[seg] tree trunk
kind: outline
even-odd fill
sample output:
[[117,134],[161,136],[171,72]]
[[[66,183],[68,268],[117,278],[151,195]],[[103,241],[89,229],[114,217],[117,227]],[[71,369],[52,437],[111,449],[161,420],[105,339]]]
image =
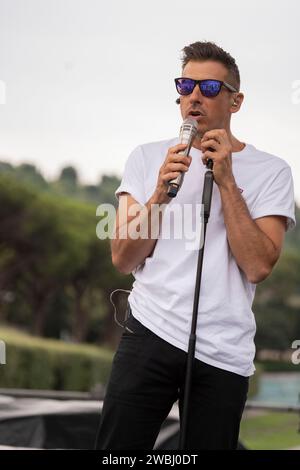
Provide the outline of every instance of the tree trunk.
[[84,293],[83,289],[78,289],[74,288],[75,292],[75,306],[74,319],[72,331],[72,339],[77,342],[81,342],[85,341],[87,333],[87,329],[88,317],[87,313],[83,307],[82,309],[82,301]]
[[45,325],[46,319],[46,313],[48,305],[48,302],[50,295],[48,292],[46,295],[40,296],[36,299],[34,310],[34,316],[33,331],[34,335],[39,336],[44,336]]

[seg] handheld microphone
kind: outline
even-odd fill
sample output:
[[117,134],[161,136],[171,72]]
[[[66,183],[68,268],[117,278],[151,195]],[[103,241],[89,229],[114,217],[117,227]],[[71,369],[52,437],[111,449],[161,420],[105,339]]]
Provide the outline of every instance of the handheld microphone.
[[[187,156],[189,153],[194,139],[198,131],[197,121],[194,119],[188,118],[183,121],[180,131],[180,144],[188,144],[185,150],[179,153],[179,154]],[[169,181],[169,185],[167,193],[168,197],[174,198],[177,194],[177,193],[181,186],[183,181],[185,172],[181,172],[176,178]]]

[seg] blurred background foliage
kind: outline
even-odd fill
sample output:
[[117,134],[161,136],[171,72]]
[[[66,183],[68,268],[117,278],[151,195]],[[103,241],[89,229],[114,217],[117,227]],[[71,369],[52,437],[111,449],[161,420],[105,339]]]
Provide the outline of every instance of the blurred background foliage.
[[[96,226],[100,219],[96,214],[96,207],[103,202],[118,205],[114,193],[120,181],[114,176],[103,176],[98,185],[86,186],[78,184],[77,171],[71,167],[64,168],[56,181],[47,182],[34,165],[24,164],[15,167],[6,163],[0,163],[0,323],[15,326],[35,335],[60,339],[68,339],[74,342],[90,342],[110,345],[113,349],[118,339],[118,328],[113,320],[112,306],[109,300],[110,293],[117,288],[131,289],[132,277],[118,274],[111,262],[109,240],[99,240],[96,236]],[[121,315],[125,307],[127,295],[116,293],[115,300]]]
[[[105,362],[108,352],[114,352],[122,331],[114,322],[113,308],[109,300],[110,293],[116,288],[131,289],[133,277],[120,274],[112,265],[109,241],[96,238],[96,226],[100,219],[96,215],[96,207],[102,203],[110,203],[117,207],[117,201],[114,194],[120,180],[114,175],[104,175],[96,185],[84,185],[79,182],[77,171],[71,166],[63,168],[57,180],[48,182],[34,165],[24,163],[16,166],[0,161],[0,338],[7,340],[13,352],[19,339],[13,339],[12,327],[26,334],[67,341],[74,344],[89,343],[100,346],[106,350]],[[256,346],[258,350],[269,349],[284,351],[290,348],[293,341],[300,338],[300,224],[293,231],[287,234],[282,255],[271,276],[264,282],[258,285],[254,307],[257,324]],[[53,377],[46,380],[45,385],[58,387],[59,378],[59,355],[53,360],[53,344],[51,354],[53,367],[56,371]],[[114,298],[120,317],[125,313],[127,293],[116,293]],[[3,373],[0,382],[13,387],[13,381],[4,378]],[[23,351],[24,361],[28,363],[28,345]],[[33,349],[44,357],[36,343]],[[87,353],[85,349],[82,358],[82,365]],[[296,216],[299,221],[300,211],[298,207]],[[77,389],[85,389],[81,384]]]

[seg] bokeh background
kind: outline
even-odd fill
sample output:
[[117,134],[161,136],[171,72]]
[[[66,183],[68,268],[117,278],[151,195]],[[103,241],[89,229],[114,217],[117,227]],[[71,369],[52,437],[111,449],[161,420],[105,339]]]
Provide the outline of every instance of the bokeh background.
[[[186,4],[176,0],[146,2],[134,0],[105,2],[93,0],[0,0],[0,339],[6,343],[6,364],[0,366],[0,391],[5,395],[5,389],[73,391],[79,392],[104,391],[113,355],[122,331],[116,323],[110,296],[115,289],[130,289],[134,278],[117,273],[111,262],[109,241],[96,238],[96,207],[102,203],[118,204],[113,193],[118,186],[128,154],[139,144],[177,136],[181,121],[173,78],[180,75],[181,48],[197,40],[214,41],[234,56],[240,69],[242,90],[245,94],[244,106],[232,119],[232,131],[239,139],[285,159],[292,169],[295,185],[296,215],[299,222],[300,190],[300,169],[299,128],[300,119],[299,2],[290,0],[284,4],[267,0],[242,3],[235,0],[208,2],[192,0]],[[257,320],[257,372],[251,383],[249,399],[253,406],[245,411],[240,438],[249,449],[280,449],[300,446],[299,422],[300,366],[292,360],[293,342],[300,339],[300,229],[299,225],[287,235],[282,255],[271,276],[258,287],[253,309]],[[118,319],[125,315],[127,292],[114,293]],[[274,413],[274,404],[282,410]]]

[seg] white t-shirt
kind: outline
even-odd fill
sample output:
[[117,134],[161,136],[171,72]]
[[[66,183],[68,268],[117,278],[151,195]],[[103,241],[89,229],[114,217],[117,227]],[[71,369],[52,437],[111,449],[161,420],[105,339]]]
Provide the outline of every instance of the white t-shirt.
[[[245,376],[252,375],[255,369],[253,363],[255,352],[254,338],[256,327],[252,306],[256,285],[249,282],[243,272],[238,266],[229,246],[223,216],[219,187],[214,183],[213,188],[211,210],[207,226],[197,324],[196,358],[208,364]],[[160,235],[152,255],[133,271],[135,280],[128,299],[134,316],[143,324],[157,335],[178,348],[187,351],[190,333],[192,317],[198,250],[189,248],[186,236],[179,238],[172,234],[169,239]],[[234,177],[253,219],[269,215],[287,216],[287,229],[293,228],[295,224],[293,181],[290,166],[280,158],[257,149],[253,145],[247,144],[243,150],[232,154],[232,164]],[[137,147],[128,157],[121,183],[115,193],[117,197],[120,192],[129,192],[140,204],[145,204],[153,194],[156,186],[159,170],[166,157],[169,148],[179,143],[179,137],[167,140],[145,144]],[[201,161],[202,152],[192,146],[190,153],[192,160],[189,170],[185,174],[183,183],[176,197],[168,204],[167,212],[173,204],[191,204],[194,208],[201,203],[204,178],[207,169]],[[162,233],[172,221],[165,211],[163,216]],[[193,212],[191,216],[192,222],[199,232],[203,226]]]

